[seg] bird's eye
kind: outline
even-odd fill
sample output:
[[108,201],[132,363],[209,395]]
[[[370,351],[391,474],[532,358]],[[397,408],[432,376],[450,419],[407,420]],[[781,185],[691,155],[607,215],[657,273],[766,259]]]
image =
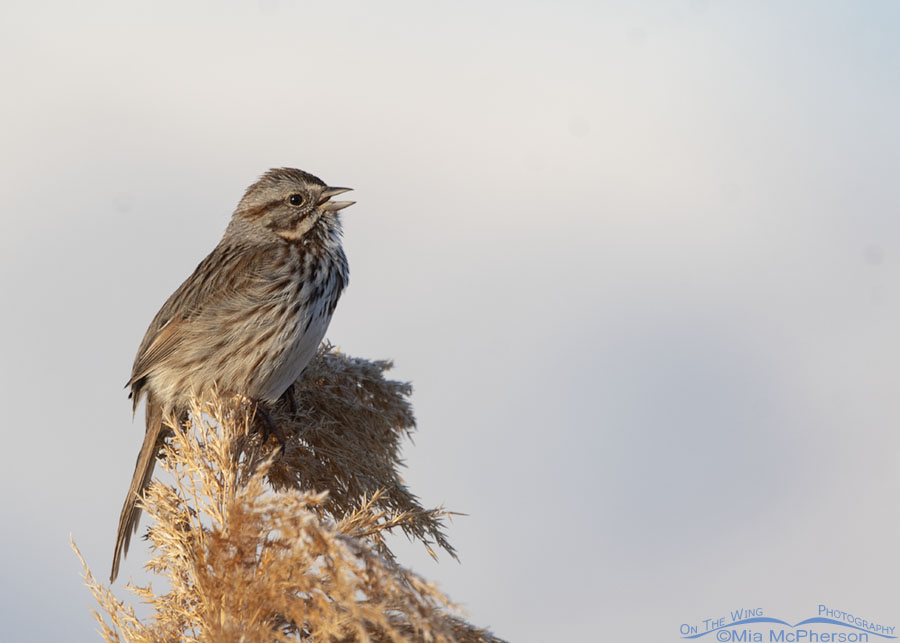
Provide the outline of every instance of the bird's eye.
[[288,199],[288,202],[293,206],[299,206],[303,204],[304,198],[302,194],[291,194]]

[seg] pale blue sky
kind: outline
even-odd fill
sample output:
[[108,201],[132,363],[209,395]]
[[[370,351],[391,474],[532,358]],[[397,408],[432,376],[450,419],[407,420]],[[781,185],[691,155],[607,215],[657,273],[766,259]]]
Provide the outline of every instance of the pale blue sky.
[[[413,380],[420,429],[407,453],[409,483],[425,502],[467,513],[449,528],[462,560],[436,563],[398,539],[403,560],[467,606],[472,620],[513,641],[676,641],[679,626],[752,605],[796,623],[824,602],[900,626],[898,491],[900,208],[900,9],[895,2],[759,2],[299,3],[270,0],[256,3],[5,3],[0,10],[0,173],[0,287],[6,296],[0,394],[7,420],[0,558],[4,632],[10,639],[97,641],[69,532],[100,575],[108,570],[118,512],[142,435],[122,388],[147,323],[166,297],[216,243],[243,189],[267,168],[289,164],[357,191],[344,225],[352,279],[328,336],[350,354],[396,360],[396,377]],[[121,574],[141,578],[146,553],[137,545]]]

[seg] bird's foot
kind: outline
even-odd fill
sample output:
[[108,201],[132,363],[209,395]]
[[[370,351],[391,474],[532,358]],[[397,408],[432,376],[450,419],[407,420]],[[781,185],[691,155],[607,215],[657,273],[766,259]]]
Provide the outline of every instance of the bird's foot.
[[285,391],[280,398],[285,402],[289,411],[292,416],[296,415],[298,407],[297,405],[295,393],[295,387],[293,382]]
[[255,413],[261,424],[261,443],[265,444],[273,434],[279,443],[282,456],[285,451],[286,439],[284,433],[278,425],[269,411],[262,402],[256,402]]

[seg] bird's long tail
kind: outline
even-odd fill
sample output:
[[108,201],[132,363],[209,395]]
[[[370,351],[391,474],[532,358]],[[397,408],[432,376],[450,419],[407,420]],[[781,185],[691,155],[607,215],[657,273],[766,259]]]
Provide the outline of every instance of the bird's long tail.
[[129,490],[123,505],[118,525],[118,530],[110,578],[110,582],[114,582],[118,574],[121,558],[127,553],[132,535],[137,531],[141,510],[137,503],[142,496],[151,479],[159,449],[165,436],[163,432],[163,408],[153,401],[152,394],[148,394],[146,406],[146,428],[145,437],[137,459],[135,469]]

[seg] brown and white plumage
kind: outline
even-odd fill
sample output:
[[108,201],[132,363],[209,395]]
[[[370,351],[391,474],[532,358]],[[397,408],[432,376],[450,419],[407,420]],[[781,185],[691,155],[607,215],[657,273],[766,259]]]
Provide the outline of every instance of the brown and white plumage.
[[150,480],[157,455],[165,435],[163,421],[166,416],[184,417],[190,396],[204,396],[214,391],[241,395],[261,403],[274,403],[304,370],[322,340],[349,275],[347,261],[341,245],[341,229],[338,211],[353,203],[329,200],[347,188],[330,188],[317,178],[299,170],[284,168],[269,171],[245,192],[220,243],[165,303],[152,321],[139,348],[129,384],[135,407],[146,393],[146,432],[120,518],[111,575],[115,581],[122,554],[126,554],[132,533],[137,529],[140,511],[136,504]]

